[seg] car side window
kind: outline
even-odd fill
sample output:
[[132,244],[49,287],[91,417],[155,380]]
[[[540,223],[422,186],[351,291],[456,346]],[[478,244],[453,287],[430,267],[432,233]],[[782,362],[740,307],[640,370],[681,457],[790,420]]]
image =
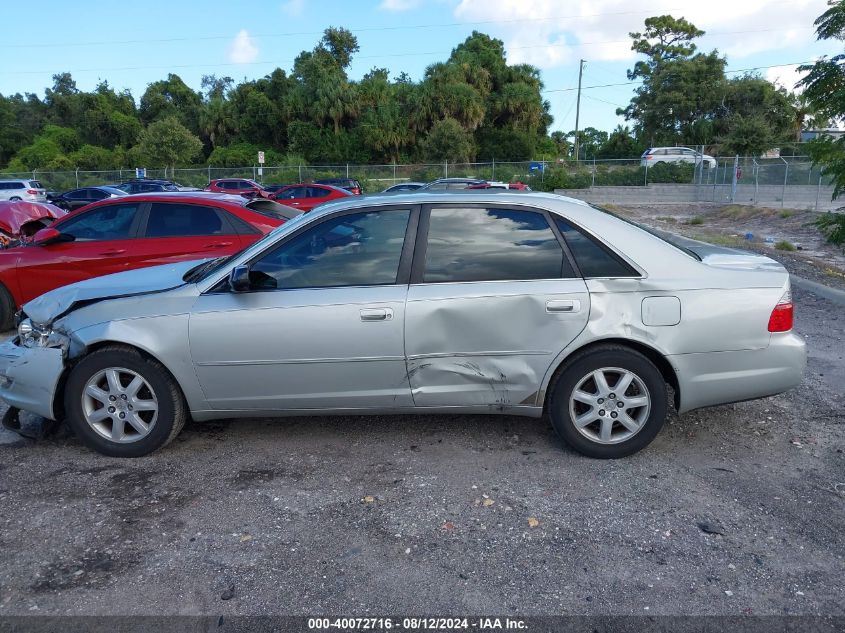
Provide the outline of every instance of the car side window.
[[214,208],[198,205],[171,203],[151,203],[145,234],[145,238],[153,238],[199,236],[229,234],[231,230]]
[[308,190],[308,197],[317,198],[325,197],[329,195],[330,191],[326,189],[319,187],[309,187]]
[[296,236],[253,263],[250,268],[250,280],[256,289],[291,289],[396,284],[400,260],[411,210],[380,210],[341,215],[330,218]]
[[543,214],[535,211],[504,209],[438,207],[431,209],[423,282],[465,282],[549,279],[574,276],[574,272],[564,254],[561,246]]
[[563,236],[584,278],[597,277],[640,277],[639,273],[616,255],[611,252],[593,238],[575,227],[563,218],[556,218],[555,223]]
[[109,194],[105,192],[100,190],[93,189],[88,191],[91,199],[96,200],[101,200],[109,197]]
[[103,206],[73,216],[55,227],[63,234],[74,237],[76,241],[111,240],[129,239],[130,231],[138,209],[138,203],[126,203]]

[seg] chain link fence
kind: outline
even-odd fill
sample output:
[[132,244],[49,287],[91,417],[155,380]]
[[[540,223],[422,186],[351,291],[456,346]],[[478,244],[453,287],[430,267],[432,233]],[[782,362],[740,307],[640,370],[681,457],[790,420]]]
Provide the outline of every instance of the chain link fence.
[[[546,160],[497,162],[361,165],[350,164],[223,167],[204,166],[146,170],[146,177],[169,179],[183,186],[202,188],[215,178],[249,178],[265,184],[286,184],[311,181],[323,178],[347,177],[360,180],[368,193],[378,192],[392,185],[409,181],[426,182],[443,177],[463,177],[506,182],[524,182],[536,190],[571,192],[600,198],[611,193],[621,195],[620,188],[643,188],[634,197],[650,196],[654,202],[660,202],[661,192],[671,190],[657,185],[673,185],[671,191],[691,201],[730,202],[753,204],[786,205],[789,200],[800,200],[802,205],[829,208],[833,185],[828,177],[806,157],[759,159],[720,156],[714,162],[649,164],[639,158],[602,160]],[[22,173],[0,173],[0,178],[30,178],[40,180],[50,191],[62,191],[84,186],[118,184],[135,177],[135,169],[112,170],[34,171]]]

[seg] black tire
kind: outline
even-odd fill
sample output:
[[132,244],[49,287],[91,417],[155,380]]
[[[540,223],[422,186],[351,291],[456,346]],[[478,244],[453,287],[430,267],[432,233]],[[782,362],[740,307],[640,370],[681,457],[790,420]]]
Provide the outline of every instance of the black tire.
[[10,198],[9,201],[21,201],[22,199],[22,198],[18,196],[14,196]]
[[6,331],[12,329],[14,326],[14,317],[16,310],[16,303],[10,292],[0,283],[0,331]]
[[[667,412],[667,386],[661,373],[649,359],[637,351],[621,345],[602,345],[576,353],[558,375],[552,387],[548,408],[553,426],[561,438],[575,450],[590,457],[602,459],[617,459],[636,453],[648,445],[656,436],[664,424]],[[645,395],[650,399],[648,408],[621,410],[641,417],[641,427],[630,436],[624,439],[629,432],[614,415],[613,421],[605,420],[611,411],[619,411],[612,406],[600,405],[602,417],[588,424],[583,432],[577,428],[570,410],[570,399],[577,387],[595,370],[617,368],[634,374],[640,380],[626,391],[630,396],[612,394],[616,403],[626,396],[632,398]],[[610,422],[615,443],[602,443],[598,437],[592,438],[587,435],[599,435],[603,422]],[[584,407],[587,414],[593,410],[590,406],[574,402],[573,406]],[[613,377],[615,372],[609,371],[605,377]],[[608,381],[608,385],[612,387],[619,384]],[[598,386],[588,381],[586,385]],[[643,387],[647,393],[641,394]]]
[[[65,385],[64,404],[68,424],[75,434],[86,446],[111,457],[142,457],[168,444],[179,434],[188,418],[188,412],[182,393],[175,380],[165,367],[155,360],[144,357],[136,349],[120,346],[109,346],[97,350],[85,357],[73,367]],[[120,443],[108,439],[93,429],[86,420],[83,408],[83,391],[88,380],[101,371],[112,367],[125,368],[137,373],[146,381],[158,404],[158,411],[148,434],[135,441]]]

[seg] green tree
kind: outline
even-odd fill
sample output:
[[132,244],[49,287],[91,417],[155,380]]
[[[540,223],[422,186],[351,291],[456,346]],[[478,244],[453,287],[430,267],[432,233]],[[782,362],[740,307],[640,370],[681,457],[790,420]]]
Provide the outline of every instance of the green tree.
[[435,123],[426,138],[424,144],[424,156],[431,161],[470,162],[475,154],[475,147],[471,134],[461,126],[459,122],[454,119],[446,118]]
[[710,140],[698,138],[701,131],[710,131],[706,126],[701,126],[700,122],[713,117],[724,90],[726,61],[715,50],[708,54],[698,53],[693,39],[705,33],[684,19],[665,15],[645,19],[645,32],[630,33],[633,40],[632,50],[646,56],[645,60],[638,61],[628,73],[629,80],[641,79],[642,83],[636,90],[629,106],[616,112],[634,123],[636,136],[651,145],[683,143],[706,143]]
[[787,92],[761,77],[754,75],[746,75],[726,81],[720,106],[716,109],[712,128],[721,153],[728,155],[734,154],[758,156],[765,151],[792,139],[794,134],[795,108],[793,104],[794,100]]
[[168,74],[167,79],[151,83],[141,98],[139,111],[141,120],[146,126],[157,120],[174,117],[184,126],[195,133],[199,132],[199,120],[202,103],[200,94],[189,87],[184,82],[178,75]]
[[141,132],[136,150],[139,158],[153,166],[175,167],[176,164],[189,164],[200,156],[202,148],[202,141],[188,129],[175,117],[171,116],[155,121]]
[[[845,51],[832,57],[825,57],[817,61],[814,65],[800,67],[808,73],[798,84],[804,88],[804,96],[809,104],[821,115],[834,119],[841,119],[845,114]],[[822,166],[826,175],[832,179],[834,184],[833,199],[839,197],[845,188],[845,136],[835,140],[826,136],[808,143],[808,150],[815,163]],[[835,39],[845,41],[845,0],[839,0],[828,3],[830,8],[815,20],[818,39],[823,40]],[[845,214],[826,214],[820,218],[817,224],[825,232],[832,243],[841,245],[845,244]]]
[[630,158],[641,155],[646,148],[638,141],[632,133],[629,127],[618,125],[605,141],[601,143],[595,152],[596,158],[603,159],[619,159]]

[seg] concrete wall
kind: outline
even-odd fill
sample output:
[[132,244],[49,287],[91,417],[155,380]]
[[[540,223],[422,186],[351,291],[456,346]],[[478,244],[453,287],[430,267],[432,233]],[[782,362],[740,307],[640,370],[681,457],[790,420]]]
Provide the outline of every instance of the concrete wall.
[[[599,204],[684,204],[702,202],[725,204],[730,203],[731,185],[657,184],[650,184],[646,186],[599,186],[589,189],[556,189],[555,193]],[[775,185],[761,185],[755,188],[753,184],[738,184],[734,203],[780,208],[832,210],[845,206],[845,197],[836,201],[831,201],[833,187],[812,185],[789,185],[785,188]]]

